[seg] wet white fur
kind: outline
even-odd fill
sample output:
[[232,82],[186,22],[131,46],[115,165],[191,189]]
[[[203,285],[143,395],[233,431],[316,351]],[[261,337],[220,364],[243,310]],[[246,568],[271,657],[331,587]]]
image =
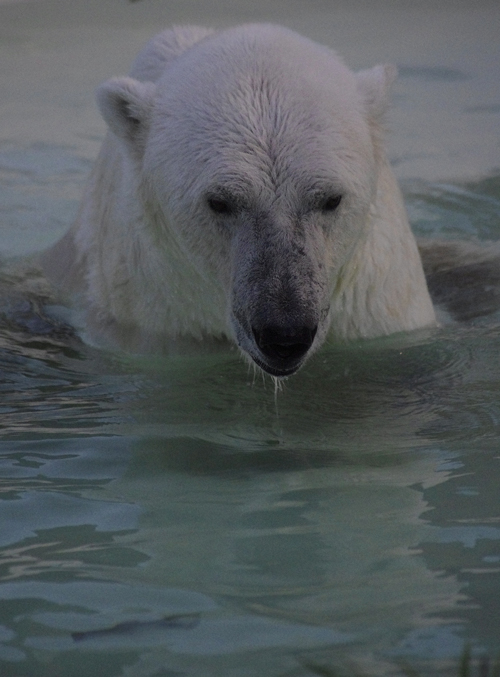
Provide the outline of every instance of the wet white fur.
[[[395,70],[383,65],[354,75],[333,52],[277,25],[247,25],[220,32],[194,27],[168,29],[151,40],[137,58],[128,77],[110,79],[98,90],[98,104],[110,129],[92,173],[74,227],[43,258],[44,268],[53,282],[83,309],[90,338],[132,350],[175,350],[204,338],[237,340],[232,308],[255,302],[249,289],[246,299],[244,269],[251,266],[258,241],[247,233],[258,212],[277,227],[266,234],[277,257],[291,256],[294,224],[302,213],[308,256],[317,258],[311,269],[325,272],[319,305],[330,310],[321,322],[313,351],[328,339],[348,340],[419,328],[437,323],[415,240],[409,226],[399,187],[389,166],[383,144],[382,119]],[[203,196],[210,186],[225,182],[233,189],[248,191],[249,206],[236,225],[224,230],[207,211]],[[335,185],[344,197],[337,213],[327,218],[301,206],[313,185]],[[263,107],[265,80],[270,84],[271,109]],[[274,169],[265,149],[273,145],[279,167]],[[270,140],[266,124],[277,130],[275,140]]]

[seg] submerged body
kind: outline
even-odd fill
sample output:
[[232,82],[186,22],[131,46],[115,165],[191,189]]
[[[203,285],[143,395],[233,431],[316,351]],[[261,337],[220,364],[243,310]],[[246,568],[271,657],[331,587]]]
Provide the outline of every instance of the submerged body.
[[402,196],[385,154],[381,124],[394,69],[383,65],[354,75],[332,51],[283,28],[270,25],[247,25],[219,32],[193,27],[171,29],[156,36],[137,57],[129,77],[111,79],[98,90],[98,103],[110,129],[87,186],[77,221],[67,235],[41,258],[48,278],[60,289],[77,298],[91,340],[135,351],[169,351],[192,341],[229,339],[263,370],[280,377],[294,373],[327,339],[346,340],[383,335],[437,324],[418,249],[407,219]]

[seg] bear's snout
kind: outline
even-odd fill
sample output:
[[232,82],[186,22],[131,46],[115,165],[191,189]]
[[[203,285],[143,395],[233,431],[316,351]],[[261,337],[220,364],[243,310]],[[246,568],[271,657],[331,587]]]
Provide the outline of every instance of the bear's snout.
[[276,238],[270,247],[268,239],[266,249],[253,240],[253,255],[249,256],[244,247],[234,251],[235,255],[231,318],[235,337],[240,348],[245,351],[260,368],[274,376],[289,376],[299,369],[324,336],[324,320],[328,314],[321,310],[328,305],[327,283],[321,274],[323,270],[316,259],[302,251],[300,256]]
[[247,335],[250,342],[245,341],[239,346],[244,347],[255,363],[264,371],[274,376],[281,377],[289,376],[297,371],[303,364],[312,347],[318,331],[318,325],[311,318],[297,317],[280,322],[275,318],[265,321],[260,321],[256,318],[248,324],[250,330]]
[[284,326],[272,325],[265,325],[258,328],[252,326],[252,332],[257,346],[273,370],[278,371],[282,370],[288,374],[291,370],[298,367],[313,343],[317,330],[317,326],[288,325]]

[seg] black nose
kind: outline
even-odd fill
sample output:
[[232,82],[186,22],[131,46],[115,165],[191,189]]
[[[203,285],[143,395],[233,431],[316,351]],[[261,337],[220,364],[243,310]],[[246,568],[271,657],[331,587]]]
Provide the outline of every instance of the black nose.
[[295,362],[304,356],[310,348],[313,342],[317,330],[317,326],[312,328],[307,326],[280,326],[266,325],[259,329],[253,328],[253,332],[256,343],[263,354],[267,357],[272,360]]

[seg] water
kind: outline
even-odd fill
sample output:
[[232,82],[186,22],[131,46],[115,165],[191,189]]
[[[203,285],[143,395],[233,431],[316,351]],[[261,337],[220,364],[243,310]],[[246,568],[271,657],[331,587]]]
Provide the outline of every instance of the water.
[[[272,383],[252,374],[235,352],[187,358],[136,358],[96,351],[72,339],[30,335],[5,318],[0,326],[0,674],[5,677],[86,676],[306,677],[317,674],[399,675],[403,662],[423,675],[456,674],[460,654],[468,644],[476,658],[500,654],[500,361],[500,317],[493,315],[470,323],[325,350],[276,394]],[[421,8],[414,3],[312,2],[305,11],[300,2],[173,2],[150,0],[129,4],[116,0],[44,0],[0,4],[0,52],[3,96],[0,105],[0,206],[1,250],[7,254],[29,253],[54,241],[72,221],[86,174],[105,130],[93,106],[92,88],[110,75],[124,73],[141,44],[161,26],[188,21],[220,25],[258,19],[278,21],[336,47],[354,68],[391,60],[401,67],[390,118],[391,154],[404,188],[412,223],[421,236],[500,239],[498,11],[492,2]]]

